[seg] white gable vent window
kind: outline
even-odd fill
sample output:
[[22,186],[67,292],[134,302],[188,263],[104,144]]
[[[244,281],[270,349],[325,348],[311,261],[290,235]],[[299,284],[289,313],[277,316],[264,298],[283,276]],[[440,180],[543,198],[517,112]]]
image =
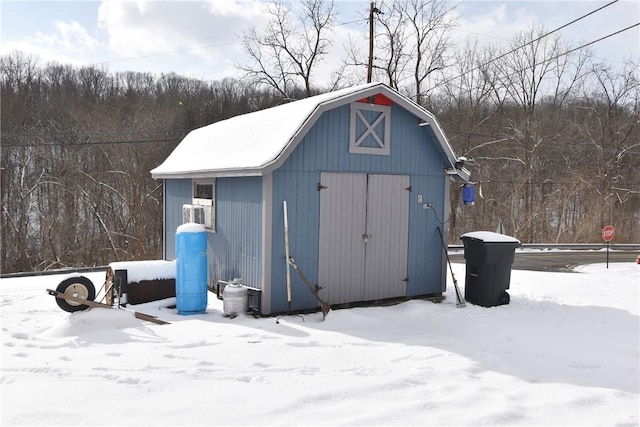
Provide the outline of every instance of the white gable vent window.
[[203,225],[207,231],[215,232],[215,179],[211,179],[203,180],[199,179],[197,180],[193,180],[193,192],[192,203],[194,210],[203,212],[203,215],[196,211],[194,216],[193,214],[194,221]]
[[349,152],[356,154],[365,154],[386,155],[390,155],[390,115],[391,107],[385,105],[369,104],[361,102],[356,102],[351,104],[350,121],[350,133]]

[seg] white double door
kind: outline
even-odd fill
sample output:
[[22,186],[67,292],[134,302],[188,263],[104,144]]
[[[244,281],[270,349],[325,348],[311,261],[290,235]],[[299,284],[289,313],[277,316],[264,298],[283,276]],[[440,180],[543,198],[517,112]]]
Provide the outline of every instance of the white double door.
[[321,174],[319,234],[319,263],[318,280],[322,295],[332,304],[377,300],[387,298],[406,296],[410,182],[410,176],[355,173],[325,173]]

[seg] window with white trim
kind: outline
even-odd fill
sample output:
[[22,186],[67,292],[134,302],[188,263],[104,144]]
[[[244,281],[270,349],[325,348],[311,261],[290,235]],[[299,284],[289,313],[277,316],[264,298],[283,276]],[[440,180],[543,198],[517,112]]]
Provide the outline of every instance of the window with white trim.
[[391,107],[383,105],[355,102],[351,104],[350,119],[350,129],[349,152],[356,154],[365,154],[390,155],[390,117]]
[[193,186],[192,204],[196,206],[204,206],[204,226],[207,231],[215,232],[215,178],[209,179],[196,179],[192,180]]

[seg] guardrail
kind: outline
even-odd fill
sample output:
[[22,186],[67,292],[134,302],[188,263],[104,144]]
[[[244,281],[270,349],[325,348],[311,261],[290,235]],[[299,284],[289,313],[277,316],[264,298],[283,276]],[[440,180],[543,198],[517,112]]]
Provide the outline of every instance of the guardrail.
[[[538,243],[534,244],[522,244],[517,250],[528,249],[534,249],[542,251],[551,250],[572,250],[576,251],[585,250],[606,250],[607,246],[606,243],[581,244],[567,243]],[[609,250],[624,251],[635,252],[640,250],[640,244],[621,244],[611,243],[609,246]],[[450,250],[460,250],[464,249],[464,245],[451,245],[447,247]]]
[[[523,244],[516,250],[529,249],[534,249],[542,251],[555,250],[580,251],[583,250],[606,250],[607,246],[605,243],[582,244],[562,243],[541,243],[537,244]],[[93,267],[80,267],[76,268],[72,267],[61,269],[27,272],[0,274],[0,278],[11,278],[37,276],[74,273],[106,271],[107,266],[95,266]],[[624,244],[610,243],[609,250],[615,251],[636,252],[640,252],[640,244]],[[448,245],[448,251],[464,250],[464,245]]]

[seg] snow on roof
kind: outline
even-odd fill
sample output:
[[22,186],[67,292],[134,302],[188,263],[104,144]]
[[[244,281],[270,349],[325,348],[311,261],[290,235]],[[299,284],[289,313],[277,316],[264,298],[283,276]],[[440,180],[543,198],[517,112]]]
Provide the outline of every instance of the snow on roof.
[[461,238],[466,238],[478,240],[486,242],[499,243],[516,243],[520,244],[521,242],[517,239],[513,237],[498,233],[487,231],[476,231],[474,232],[469,232],[462,235]]
[[151,172],[154,177],[163,177],[169,175],[226,170],[249,169],[259,168],[272,161],[281,153],[284,147],[292,138],[301,125],[313,112],[320,103],[351,93],[373,85],[369,84],[331,92],[270,108],[237,116],[196,129],[189,133],[165,161]]
[[[311,97],[263,110],[240,115],[193,130],[188,134],[163,163],[150,172],[154,178],[170,178],[251,175],[260,175],[263,169],[277,160],[290,145],[307,122],[322,105],[352,96],[369,96],[371,91],[388,94],[394,101],[411,110],[431,126],[453,167],[456,159],[455,155],[433,115],[426,110],[382,83],[369,83]],[[468,170],[456,171],[464,176],[468,179]]]

